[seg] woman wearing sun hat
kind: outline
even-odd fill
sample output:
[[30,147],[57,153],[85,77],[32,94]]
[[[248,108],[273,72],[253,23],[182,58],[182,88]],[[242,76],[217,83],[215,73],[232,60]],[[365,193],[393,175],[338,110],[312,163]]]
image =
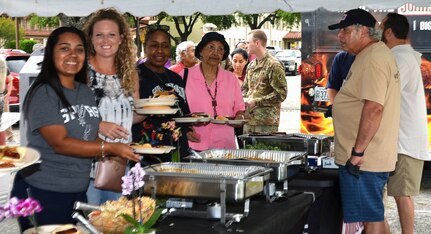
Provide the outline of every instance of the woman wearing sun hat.
[[[241,90],[238,82],[233,73],[222,68],[219,64],[227,58],[229,54],[229,47],[223,35],[216,32],[208,32],[202,39],[196,47],[195,56],[201,60],[199,65],[188,69],[188,74],[185,81],[187,101],[191,112],[203,112],[207,113],[214,118],[218,116],[228,117],[234,119],[243,119],[245,107],[241,94]],[[208,125],[193,126],[196,138],[189,141],[189,145],[192,149],[200,151],[215,148],[223,148],[236,149],[234,130],[235,126],[224,124],[209,123]],[[184,77],[184,72],[180,74]]]

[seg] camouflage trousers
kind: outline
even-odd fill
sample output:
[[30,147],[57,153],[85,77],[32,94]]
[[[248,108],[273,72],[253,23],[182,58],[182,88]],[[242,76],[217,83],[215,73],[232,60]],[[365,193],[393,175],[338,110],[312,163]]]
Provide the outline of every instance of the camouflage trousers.
[[257,132],[260,133],[268,133],[277,132],[278,130],[278,126],[272,125],[244,125],[244,134],[253,133]]

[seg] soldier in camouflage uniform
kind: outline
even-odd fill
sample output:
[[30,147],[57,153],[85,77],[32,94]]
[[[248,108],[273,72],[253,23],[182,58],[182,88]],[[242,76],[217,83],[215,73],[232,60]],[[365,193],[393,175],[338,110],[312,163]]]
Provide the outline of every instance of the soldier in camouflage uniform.
[[248,54],[256,54],[256,59],[248,65],[245,81],[242,87],[244,100],[247,106],[246,115],[247,123],[244,127],[244,134],[252,132],[277,132],[279,123],[281,104],[287,95],[287,85],[284,68],[278,60],[269,53],[266,48],[267,38],[265,34],[262,30],[252,30],[248,35],[247,46]]

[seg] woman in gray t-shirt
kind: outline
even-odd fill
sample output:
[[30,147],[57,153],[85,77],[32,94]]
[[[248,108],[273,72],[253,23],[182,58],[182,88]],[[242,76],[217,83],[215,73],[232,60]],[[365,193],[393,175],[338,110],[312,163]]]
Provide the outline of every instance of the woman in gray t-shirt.
[[[73,27],[60,27],[52,32],[48,39],[41,71],[29,90],[24,100],[23,109],[24,118],[26,122],[28,146],[34,148],[40,152],[42,162],[20,171],[16,178],[12,192],[12,196],[23,198],[27,196],[26,188],[30,188],[33,197],[38,200],[43,208],[42,212],[37,214],[38,225],[74,223],[71,217],[74,201],[87,201],[85,193],[88,186],[91,158],[114,154],[135,161],[140,159],[128,145],[119,143],[106,143],[97,138],[100,116],[93,94],[86,84],[87,80],[87,66],[85,37],[81,31]],[[22,230],[28,229],[30,225],[27,218],[20,218],[19,222]]]

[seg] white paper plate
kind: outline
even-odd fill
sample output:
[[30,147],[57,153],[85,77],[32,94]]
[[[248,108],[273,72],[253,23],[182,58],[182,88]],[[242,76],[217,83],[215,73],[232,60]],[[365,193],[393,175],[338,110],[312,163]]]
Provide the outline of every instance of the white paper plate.
[[221,120],[215,119],[211,119],[211,123],[218,124],[225,124],[229,121],[227,120]]
[[178,99],[166,98],[153,98],[149,99],[136,99],[134,102],[134,104],[136,108],[140,108],[146,106],[171,106],[175,105],[178,101]]
[[208,117],[182,117],[180,118],[173,118],[174,121],[178,123],[205,123],[210,121],[212,119]]
[[165,109],[135,109],[136,113],[141,114],[152,114],[156,115],[165,114],[174,114],[180,109],[167,108]]
[[0,173],[11,172],[17,171],[30,165],[35,163],[36,162],[40,159],[40,153],[34,149],[26,147],[18,147],[18,149],[17,149],[20,154],[23,153],[25,154],[22,160],[18,162],[12,162],[15,166],[16,167],[4,168],[0,168]]
[[172,150],[176,148],[175,147],[169,146],[164,146],[149,148],[140,148],[131,146],[134,150],[136,153],[143,154],[164,154],[168,153]]
[[247,120],[229,120],[228,119],[227,124],[236,125],[241,125],[247,122]]
[[[38,227],[38,234],[51,234],[54,229],[64,225],[54,224],[56,225],[43,225]],[[31,228],[24,231],[23,234],[35,234],[35,228]],[[81,227],[73,226],[76,228],[83,233],[84,233]],[[86,231],[85,233],[87,233]]]

